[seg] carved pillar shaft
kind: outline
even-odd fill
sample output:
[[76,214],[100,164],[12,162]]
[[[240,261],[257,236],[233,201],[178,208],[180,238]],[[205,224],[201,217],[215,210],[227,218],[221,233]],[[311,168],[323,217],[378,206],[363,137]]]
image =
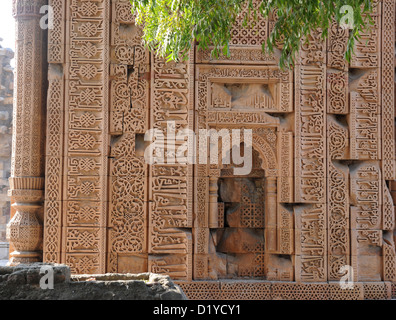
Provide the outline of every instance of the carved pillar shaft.
[[13,146],[9,195],[16,211],[7,228],[7,236],[15,251],[10,254],[10,265],[16,265],[20,263],[33,263],[41,260],[40,253],[40,247],[42,236],[41,218],[44,183],[44,143],[45,133],[44,129],[45,111],[45,100],[46,79],[44,71],[46,57],[45,46],[45,31],[40,26],[40,8],[46,4],[46,0],[13,0],[13,14],[16,20],[16,70],[13,127]]
[[218,177],[210,177],[209,182],[209,228],[218,228],[219,224],[219,220],[218,218],[219,214],[218,209]]

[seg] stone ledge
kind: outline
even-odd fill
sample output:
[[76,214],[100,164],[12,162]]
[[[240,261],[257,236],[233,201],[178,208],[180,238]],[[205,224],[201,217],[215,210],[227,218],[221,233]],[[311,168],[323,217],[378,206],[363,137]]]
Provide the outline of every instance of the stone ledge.
[[[165,276],[148,273],[135,275],[131,274],[80,275],[72,277],[69,267],[65,265],[36,263],[31,265],[21,265],[14,267],[0,267],[0,300],[186,300],[186,297],[179,286],[175,285],[169,277]],[[40,274],[40,269],[44,266],[49,266],[53,267],[54,283],[54,289],[40,289],[40,282],[44,274]]]
[[295,282],[259,281],[249,280],[243,281],[239,280],[225,280],[221,281],[175,281],[181,287],[189,300],[392,300],[392,289],[394,294],[396,290],[394,284],[390,282],[357,282],[353,289],[342,289],[338,282],[299,283]]

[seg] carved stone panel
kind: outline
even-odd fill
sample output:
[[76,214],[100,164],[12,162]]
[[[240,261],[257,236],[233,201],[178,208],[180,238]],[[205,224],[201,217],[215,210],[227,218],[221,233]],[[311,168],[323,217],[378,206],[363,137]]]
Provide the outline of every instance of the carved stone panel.
[[296,262],[295,268],[296,276],[296,281],[301,282],[319,282],[326,281],[327,277],[327,250],[326,243],[327,233],[325,215],[326,217],[326,206],[323,204],[317,204],[313,205],[308,205],[299,207],[295,207],[295,234],[296,248],[295,246]]
[[299,63],[295,69],[296,80],[295,101],[296,105],[295,134],[296,138],[295,187],[295,201],[299,203],[324,203],[326,198],[326,182],[325,178],[326,166],[326,83],[325,46],[323,42],[320,38],[321,34],[318,32],[312,34],[308,44],[303,45],[299,54]]
[[142,28],[136,25],[131,10],[131,5],[128,1],[120,0],[112,0],[112,15],[110,57],[110,122],[109,130],[113,137],[111,148],[109,167],[109,179],[108,262],[107,268],[109,272],[146,272],[148,268],[148,194],[147,190],[148,178],[148,167],[144,157],[144,144],[141,140],[148,128],[148,122],[150,87],[150,82],[146,75],[150,68],[150,56],[148,50],[143,48],[141,39],[142,35]]
[[380,48],[381,34],[381,25],[380,21],[381,13],[381,2],[378,0],[373,1],[373,9],[374,13],[371,15],[373,19],[374,23],[368,30],[364,30],[361,34],[361,38],[359,40],[356,44],[353,56],[350,65],[351,68],[376,68],[380,66],[381,60]]
[[[169,62],[149,52],[142,43],[143,29],[135,23],[129,0],[49,0],[55,15],[54,27],[48,32],[48,87],[47,91],[45,193],[43,258],[45,262],[67,263],[74,273],[129,273],[152,272],[166,274],[180,281],[189,296],[195,298],[355,299],[388,297],[389,286],[384,282],[396,280],[395,227],[395,187],[394,86],[395,4],[393,0],[374,1],[373,26],[357,41],[351,63],[344,61],[349,33],[333,21],[329,29],[329,38],[325,42],[319,29],[302,42],[294,70],[282,70],[277,66],[282,43],[277,43],[274,54],[263,54],[261,44],[272,31],[277,20],[277,11],[243,26],[243,12],[233,27],[229,56],[212,57],[208,51],[191,50],[186,61]],[[44,172],[41,157],[32,151],[41,147],[36,135],[42,129],[37,118],[34,123],[16,122],[14,174],[38,177]],[[252,168],[249,174],[238,176],[234,170],[243,167],[231,161],[223,164],[236,146],[245,152],[251,146],[243,130],[251,131]],[[17,39],[35,39],[30,33],[29,10],[39,9],[20,6]],[[29,200],[41,195],[42,178],[16,179],[11,186],[33,187]],[[350,265],[354,272],[355,288],[343,291],[338,284]],[[16,94],[16,105],[21,106],[39,102],[38,95],[29,101],[33,88],[27,87],[25,94]],[[33,69],[17,65],[18,83],[29,83]],[[204,141],[200,129],[217,133],[218,143]],[[19,41],[20,55],[32,52],[35,43]],[[238,141],[229,146],[225,134],[234,134],[239,128]],[[211,152],[217,145],[219,153],[212,158]],[[10,195],[19,196],[20,192],[15,188]],[[257,8],[261,1],[255,0],[252,5]],[[185,135],[195,133],[195,140]],[[24,131],[32,133],[25,139]]]
[[[282,71],[277,67],[239,67],[202,65],[198,67],[196,76],[197,82],[197,88],[199,96],[196,107],[198,111],[202,110],[214,111],[215,109],[218,113],[217,123],[223,116],[229,119],[227,123],[233,123],[233,119],[239,123],[237,116],[242,112],[253,112],[260,115],[264,112],[289,112],[293,111],[292,95],[292,73],[288,71]],[[259,124],[257,115],[257,119],[246,119],[245,122],[252,123],[252,120]]]
[[[71,264],[74,273],[96,273],[105,272],[106,235],[105,230],[107,218],[107,149],[109,144],[107,135],[108,101],[109,58],[108,49],[109,42],[110,10],[109,2],[105,1],[90,2],[78,0],[69,0],[66,5],[67,10],[66,32],[69,37],[66,47],[66,63],[64,71],[66,75],[65,134],[65,155],[69,160],[64,167],[64,189],[63,216],[64,224],[62,236],[64,245],[62,261]],[[84,219],[77,219],[70,223],[69,214],[75,214],[71,209],[77,207],[83,208],[93,216],[97,216],[98,220],[91,224],[84,223]]]
[[382,3],[383,7],[382,22],[382,44],[381,48],[382,54],[382,133],[382,162],[384,179],[389,180],[396,180],[396,163],[395,134],[395,127],[394,123],[395,115],[395,93],[394,70],[395,65],[394,60],[395,27],[394,23],[396,15],[395,4],[393,0],[384,0]]
[[[196,50],[196,63],[239,64],[243,65],[248,64],[277,65],[277,59],[275,54],[264,53],[262,49],[262,45],[266,38],[269,36],[271,19],[264,18],[259,12],[256,20],[253,16],[253,11],[249,11],[246,4],[246,6],[238,17],[237,16],[236,22],[231,31],[232,38],[230,44],[230,52],[229,56],[225,55],[220,49],[219,55],[215,56],[211,54],[213,47],[210,47],[205,50]],[[259,0],[253,0],[253,9],[258,10],[261,3]],[[245,16],[250,14],[250,18],[248,23],[244,25],[244,20]]]
[[[152,56],[153,63],[152,67],[151,96],[152,105],[151,114],[151,126],[167,138],[155,140],[156,146],[156,151],[166,156],[166,162],[162,163],[154,162],[150,170],[150,193],[149,198],[150,202],[149,221],[149,252],[151,261],[155,261],[157,255],[178,255],[180,260],[177,272],[181,279],[192,279],[192,238],[193,172],[193,164],[176,162],[176,147],[180,147],[175,137],[186,130],[192,130],[194,125],[193,104],[193,85],[194,73],[193,62],[194,56],[191,51],[189,61],[166,63],[164,59]],[[156,264],[150,264],[153,268]]]

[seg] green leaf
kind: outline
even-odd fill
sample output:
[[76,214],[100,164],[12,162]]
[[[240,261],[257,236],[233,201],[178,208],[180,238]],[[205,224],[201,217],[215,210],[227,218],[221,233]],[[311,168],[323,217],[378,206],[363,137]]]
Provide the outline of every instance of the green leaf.
[[374,22],[370,15],[373,9],[372,1],[368,0],[130,0],[137,24],[143,25],[143,42],[152,51],[168,60],[186,59],[194,41],[196,41],[199,48],[204,50],[213,47],[211,54],[217,58],[221,51],[225,56],[230,56],[231,31],[237,18],[241,16],[243,28],[257,28],[257,22],[260,15],[267,18],[276,12],[277,18],[272,31],[268,38],[262,40],[262,48],[264,52],[273,52],[276,47],[283,48],[279,63],[282,68],[293,66],[296,55],[304,39],[308,41],[311,33],[316,30],[321,29],[324,41],[328,36],[333,17],[339,24],[342,20],[341,8],[346,5],[351,6],[353,11],[354,26],[350,33],[345,58],[350,61],[353,51],[354,45],[360,38],[361,33],[367,30]]

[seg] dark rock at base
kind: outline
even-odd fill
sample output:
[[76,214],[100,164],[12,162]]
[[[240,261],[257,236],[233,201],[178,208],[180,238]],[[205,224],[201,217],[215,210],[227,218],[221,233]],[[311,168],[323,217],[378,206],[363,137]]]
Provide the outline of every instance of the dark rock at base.
[[[179,286],[175,285],[168,276],[159,275],[147,273],[141,274],[121,274],[87,275],[71,276],[69,267],[65,265],[36,263],[31,265],[20,265],[16,267],[0,267],[0,300],[188,300]],[[51,272],[53,276],[53,289],[42,289],[43,284],[49,284],[43,277],[50,275]]]

